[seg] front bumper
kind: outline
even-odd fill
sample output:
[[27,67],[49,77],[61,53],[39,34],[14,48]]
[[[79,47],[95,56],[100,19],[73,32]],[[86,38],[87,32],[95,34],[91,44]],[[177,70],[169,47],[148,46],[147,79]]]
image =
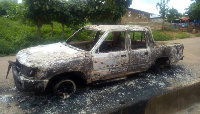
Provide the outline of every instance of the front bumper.
[[15,84],[18,90],[23,91],[32,92],[30,91],[35,92],[40,92],[44,91],[47,85],[48,81],[49,80],[39,80],[29,79],[25,77],[27,76],[22,75],[21,76],[17,70],[16,65],[12,65],[12,70]]

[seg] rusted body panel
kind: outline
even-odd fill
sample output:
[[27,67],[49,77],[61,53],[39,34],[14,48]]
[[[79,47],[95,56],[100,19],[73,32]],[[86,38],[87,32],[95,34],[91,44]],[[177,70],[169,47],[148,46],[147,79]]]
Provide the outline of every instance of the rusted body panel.
[[[113,79],[126,77],[126,75],[147,70],[156,63],[157,59],[164,57],[169,59],[173,64],[183,58],[183,50],[184,46],[181,44],[171,44],[157,45],[155,43],[149,27],[145,27],[130,25],[90,25],[82,28],[73,34],[66,42],[62,43],[58,43],[46,45],[41,45],[21,50],[17,54],[17,58],[16,62],[12,62],[15,64],[10,64],[14,69],[15,83],[22,82],[22,78],[33,82],[41,82],[40,87],[45,89],[47,84],[49,80],[60,74],[74,72],[80,72],[82,79],[87,83],[91,83],[96,81],[103,80]],[[74,36],[84,29],[89,30],[97,32],[92,41],[72,42]],[[23,84],[22,90],[26,90]],[[101,34],[102,31],[102,36],[98,36]],[[34,83],[32,86],[36,86]]]

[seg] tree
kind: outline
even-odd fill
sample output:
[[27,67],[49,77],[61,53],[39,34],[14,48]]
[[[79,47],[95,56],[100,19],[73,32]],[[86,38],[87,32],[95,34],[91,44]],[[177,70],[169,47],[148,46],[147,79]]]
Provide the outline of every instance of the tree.
[[199,19],[200,17],[200,0],[194,0],[196,1],[192,0],[195,1],[191,4],[190,4],[189,8],[185,9],[188,10],[186,12],[188,15],[190,19]]
[[[76,27],[76,26],[85,24],[87,19],[90,23],[97,24],[115,24],[120,21],[122,14],[126,13],[126,9],[131,5],[132,1],[133,0],[66,0],[26,0],[25,3],[27,9],[26,10],[26,18],[27,18],[32,21],[37,25],[39,39],[41,36],[41,28],[43,24],[49,24],[53,21],[56,21],[62,24],[62,36],[64,36],[64,26],[66,25],[72,27]],[[53,24],[52,26],[52,32],[53,30]]]
[[0,1],[0,16],[3,16],[13,20],[23,20],[24,18],[23,19],[24,15],[24,11],[25,9],[24,4],[17,4],[16,0],[4,0]]
[[62,0],[26,0],[25,2],[26,8],[27,6],[26,13],[26,18],[32,21],[37,25],[38,31],[38,37],[41,38],[41,28],[43,24],[50,24],[52,27],[52,35],[50,36],[53,36],[53,25],[52,21],[56,21],[62,24],[62,36],[64,36],[64,26],[66,25],[70,26],[71,25],[78,25],[85,22],[86,18],[84,7],[87,7],[83,4],[85,3],[84,1],[76,0],[68,0],[70,1]]
[[56,16],[54,21],[56,21],[60,23],[61,23],[62,27],[62,35],[60,36],[64,37],[64,29],[65,25],[69,27],[73,27],[72,28],[78,25],[82,25],[86,23],[87,10],[85,9],[87,8],[86,3],[85,1],[73,0],[64,1],[66,0],[62,1],[60,1],[58,2],[59,6],[59,8],[54,7],[55,16]]
[[172,7],[173,8],[169,9],[167,16],[168,21],[172,22],[176,19],[180,18],[181,14],[179,13],[177,9],[175,9]]
[[164,21],[166,17],[166,15],[168,11],[168,2],[171,0],[159,0],[161,1],[156,4],[156,8],[159,9],[159,14],[160,12],[161,17],[163,20],[162,29],[164,26]]
[[6,15],[7,14],[6,11],[4,3],[6,2],[2,1],[0,3],[0,16]]
[[3,0],[1,1],[0,2],[0,16],[4,16],[8,15],[9,12],[13,10],[11,9],[16,6],[16,3],[11,0]]
[[64,30],[65,24],[68,24],[69,22],[69,20],[68,20],[70,17],[71,16],[67,8],[68,8],[68,3],[65,1],[61,1],[63,2],[60,2],[59,8],[54,7],[55,15],[56,13],[55,21],[60,22],[62,26],[62,32],[61,36],[64,37]]
[[126,12],[127,8],[131,5],[132,1],[133,0],[87,0],[88,11],[88,15],[87,17],[89,21],[90,22],[94,24],[115,24],[119,22],[121,18]]
[[54,2],[58,1],[56,0],[26,0],[25,3],[26,9],[27,7],[25,15],[27,19],[31,20],[33,22],[37,25],[38,31],[38,38],[41,38],[41,28],[43,24],[50,24],[52,27],[52,31],[53,29],[53,24],[51,23],[54,17],[54,14],[52,6],[57,7]]

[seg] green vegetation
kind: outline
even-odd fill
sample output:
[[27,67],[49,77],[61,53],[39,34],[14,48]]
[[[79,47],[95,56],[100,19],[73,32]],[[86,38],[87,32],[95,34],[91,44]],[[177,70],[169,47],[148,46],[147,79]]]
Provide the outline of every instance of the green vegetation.
[[162,28],[164,27],[164,22],[166,15],[168,12],[168,2],[171,0],[159,0],[161,1],[157,3],[156,6],[156,7],[159,11],[160,17],[163,19]]
[[180,32],[176,34],[176,38],[187,38],[191,36],[187,33],[185,32],[184,32]]
[[[101,21],[101,24],[113,24],[119,22],[121,16],[125,13],[125,9],[130,6],[132,0],[111,0],[113,1],[102,0],[98,1],[94,0],[85,0],[88,2],[74,4],[79,0],[58,1],[56,0],[50,0],[52,1],[46,0],[43,1],[39,0],[35,0],[34,4],[31,0],[25,0],[24,4],[18,4],[12,0],[0,0],[0,56],[14,54],[20,50],[29,47],[37,45],[46,44],[55,42],[64,41],[78,29],[82,26],[86,24],[86,23],[97,24]],[[174,30],[169,28],[165,28],[160,31],[155,29],[153,32],[154,39],[160,41],[171,40],[175,38],[184,38],[190,36],[186,33],[178,33]],[[141,39],[141,34],[135,33],[135,39]],[[89,37],[83,31],[80,38]],[[200,34],[195,34],[195,36],[200,36]],[[88,8],[87,5],[91,5]],[[93,35],[93,33],[90,34]]]
[[[32,32],[33,33],[35,33],[33,28],[28,26],[23,25],[16,21],[13,21],[3,17],[0,17],[0,30],[1,28],[0,35],[0,53],[2,54],[6,54],[15,53],[16,49],[22,48],[23,47],[27,47],[25,46],[30,45],[30,40],[31,42],[31,36],[33,36]],[[30,39],[26,40],[29,36],[30,38]]]
[[168,11],[168,14],[165,16],[167,16],[167,20],[170,22],[172,22],[176,19],[180,18],[182,15],[182,14],[178,12],[178,10],[172,7],[172,9],[171,7]]
[[4,55],[13,54],[15,53],[21,49],[32,46],[41,44],[45,44],[54,42],[63,41],[67,39],[67,38],[75,31],[67,27],[65,31],[66,33],[64,37],[65,38],[61,37],[62,31],[62,29],[61,24],[54,22],[54,32],[53,30],[54,37],[51,37],[51,26],[49,25],[44,25],[41,30],[43,35],[41,39],[38,39],[37,34],[37,29],[35,25],[30,26],[23,24],[19,21],[14,21],[7,18],[1,17],[0,18],[0,52],[1,56]]
[[64,26],[73,27],[79,25],[83,25],[87,22],[86,21],[90,22],[94,24],[115,24],[120,22],[121,17],[125,14],[128,7],[132,4],[132,0],[81,0],[83,1],[77,0],[29,0],[25,0],[25,18],[37,25],[38,37],[41,38],[41,27],[45,24],[50,24],[52,27],[52,32],[53,30],[53,26],[52,22],[54,21],[58,22],[62,24],[62,33],[64,33]]
[[[133,0],[114,0],[110,1],[106,0],[98,0],[100,1],[92,0],[87,0],[83,1],[77,0],[69,0],[65,1],[61,0],[24,0],[22,4],[18,4],[12,0],[0,0],[0,56],[5,55],[11,54],[15,53],[21,49],[32,46],[36,45],[49,43],[54,42],[62,41],[66,39],[79,28],[87,23],[97,23],[105,24],[118,23],[122,15],[126,14],[126,10],[131,4]],[[85,35],[83,32],[83,36]]]
[[200,37],[200,33],[196,33],[195,35],[196,37]]
[[[172,29],[166,30],[167,29],[163,30],[153,30],[153,36],[156,41],[163,41],[177,39],[188,38],[192,36],[195,36],[191,34],[192,33],[182,32],[178,32],[175,30],[170,30]],[[195,35],[197,38],[198,36],[199,35],[200,37],[200,34],[196,34]]]
[[200,12],[199,8],[200,4],[200,0],[192,0],[195,1],[191,4],[190,4],[189,8],[186,9],[186,14],[188,14],[189,18],[192,19],[199,19],[200,17]]
[[162,31],[168,31],[173,32],[177,32],[177,30],[170,27],[163,27]]
[[173,39],[173,36],[171,34],[167,34],[158,30],[154,30],[152,31],[154,39],[154,40],[158,41],[162,41],[171,40]]
[[96,33],[96,31],[86,30],[84,29],[82,30],[78,33],[75,35],[74,34],[74,39],[73,37],[72,41],[93,41],[94,39],[94,37]]
[[[61,37],[62,31],[61,23],[53,22],[54,26],[54,30],[53,32],[54,36],[52,38],[51,35],[51,26],[49,25],[43,25],[41,29],[42,33],[42,35],[41,39],[38,39],[37,34],[37,27],[34,25],[30,25],[24,24],[20,21],[15,21],[4,17],[0,17],[0,30],[1,28],[0,35],[0,56],[12,54],[14,54],[20,50],[28,47],[42,44],[46,44],[55,42],[64,41],[71,35],[76,31],[74,30],[66,27],[64,37]],[[187,33],[176,32],[172,32],[173,30],[168,31],[158,30],[153,30],[153,36],[156,41],[162,41],[171,40],[175,38],[184,38],[189,37],[191,36]],[[136,38],[136,39],[142,37],[138,34],[135,34]],[[195,36],[200,36],[200,34],[195,34]],[[171,35],[174,34],[176,35]]]

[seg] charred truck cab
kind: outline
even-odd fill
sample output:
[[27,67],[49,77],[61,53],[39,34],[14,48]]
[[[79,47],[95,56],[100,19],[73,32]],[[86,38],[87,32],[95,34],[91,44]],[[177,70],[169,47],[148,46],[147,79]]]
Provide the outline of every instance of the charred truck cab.
[[87,84],[95,82],[106,81],[110,81],[122,79],[126,79],[126,75],[145,71],[149,69],[150,67],[155,66],[163,65],[177,62],[183,59],[183,51],[184,47],[183,44],[176,43],[172,44],[160,44],[154,41],[152,33],[150,28],[146,27],[131,25],[90,25],[84,27],[80,29],[76,32],[64,42],[57,43],[45,45],[41,45],[21,50],[17,53],[15,62],[9,61],[9,65],[7,74],[7,76],[11,67],[12,67],[13,74],[16,87],[20,90],[25,91],[29,91],[40,92],[44,91],[47,87],[51,87],[54,92],[62,97],[66,98],[73,94],[76,90],[76,84],[81,81],[87,83]]

